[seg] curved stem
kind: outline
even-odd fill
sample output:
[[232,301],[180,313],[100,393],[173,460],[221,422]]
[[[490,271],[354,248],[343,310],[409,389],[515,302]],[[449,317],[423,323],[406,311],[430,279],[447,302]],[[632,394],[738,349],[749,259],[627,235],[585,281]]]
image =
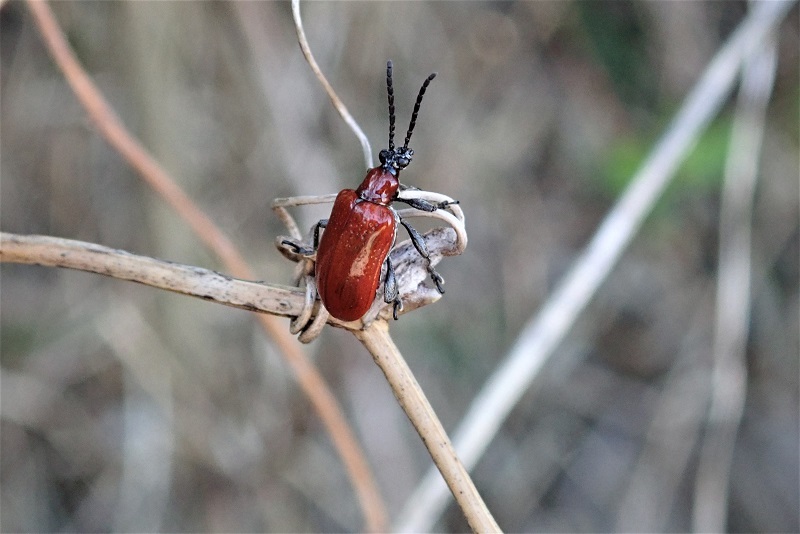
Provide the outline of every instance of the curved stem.
[[302,52],[313,72],[327,93],[333,105],[344,121],[351,129],[361,144],[366,168],[369,169],[373,167],[373,163],[370,144],[368,139],[356,121],[349,112],[347,108],[338,96],[317,64],[309,45],[303,27],[299,4],[299,0],[292,0],[292,12],[299,44],[301,48]]

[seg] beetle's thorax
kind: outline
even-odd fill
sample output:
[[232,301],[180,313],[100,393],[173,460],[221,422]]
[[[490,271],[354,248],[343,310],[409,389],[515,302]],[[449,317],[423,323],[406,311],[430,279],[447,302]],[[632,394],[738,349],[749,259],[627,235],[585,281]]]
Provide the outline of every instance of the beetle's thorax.
[[399,187],[399,180],[395,172],[390,168],[384,165],[369,170],[364,180],[356,190],[356,192],[361,199],[378,204],[389,206]]

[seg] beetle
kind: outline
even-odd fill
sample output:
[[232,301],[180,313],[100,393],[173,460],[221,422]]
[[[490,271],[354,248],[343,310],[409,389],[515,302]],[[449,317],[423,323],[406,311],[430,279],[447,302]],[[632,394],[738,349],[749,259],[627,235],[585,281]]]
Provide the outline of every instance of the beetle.
[[[416,249],[428,262],[427,269],[438,291],[444,295],[443,279],[431,264],[430,255],[423,237],[396,212],[391,203],[402,202],[418,210],[433,212],[457,201],[434,203],[418,198],[399,198],[399,173],[411,163],[414,152],[408,145],[416,123],[423,96],[436,73],[430,74],[422,84],[414,106],[408,130],[403,147],[396,147],[394,142],[395,118],[394,95],[392,79],[392,60],[387,62],[386,74],[389,114],[389,147],[379,152],[380,165],[369,170],[361,184],[355,189],[344,189],[337,195],[329,219],[319,221],[314,227],[313,250],[309,250],[289,241],[282,241],[299,252],[309,255],[316,251],[315,277],[318,293],[325,307],[332,316],[343,321],[354,321],[364,316],[371,306],[381,281],[381,274],[385,263],[384,288],[384,302],[393,304],[393,318],[402,308],[393,266],[389,254],[395,242],[398,222],[406,229]],[[320,239],[320,228],[324,229]]]

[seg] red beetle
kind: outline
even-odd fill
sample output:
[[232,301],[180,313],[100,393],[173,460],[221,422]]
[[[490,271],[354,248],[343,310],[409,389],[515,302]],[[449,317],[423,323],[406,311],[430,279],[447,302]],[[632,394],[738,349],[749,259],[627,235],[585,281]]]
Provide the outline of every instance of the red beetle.
[[[395,319],[402,306],[389,253],[394,245],[398,221],[405,227],[417,251],[428,260],[428,271],[439,292],[443,294],[443,279],[430,264],[430,257],[423,237],[396,213],[391,204],[397,200],[417,209],[431,212],[445,207],[453,202],[433,203],[420,199],[398,199],[399,172],[410,164],[414,152],[408,146],[417,118],[423,96],[435,73],[430,75],[424,82],[417,97],[404,145],[396,148],[394,144],[395,117],[392,78],[392,61],[387,61],[387,88],[389,108],[389,146],[379,154],[381,165],[370,170],[358,188],[342,190],[337,196],[329,219],[320,221],[316,226],[314,234],[314,247],[317,251],[315,270],[317,290],[324,305],[332,316],[343,321],[358,320],[368,311],[375,297],[380,281],[383,263],[387,265],[384,281],[384,301],[393,303],[393,315]],[[283,241],[303,253],[314,253],[289,241]],[[320,240],[319,228],[325,228]]]

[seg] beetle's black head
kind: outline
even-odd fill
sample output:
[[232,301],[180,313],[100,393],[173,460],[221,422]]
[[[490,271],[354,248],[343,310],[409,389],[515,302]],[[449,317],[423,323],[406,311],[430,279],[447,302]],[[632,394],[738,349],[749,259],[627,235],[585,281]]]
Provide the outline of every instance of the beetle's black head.
[[410,164],[414,152],[408,145],[416,122],[423,97],[428,86],[437,73],[430,74],[423,83],[418,95],[411,118],[410,124],[403,147],[396,148],[394,144],[395,116],[394,97],[392,79],[392,63],[390,59],[387,63],[387,88],[389,108],[389,144],[388,149],[380,151],[379,158],[382,166],[394,174],[403,169]]
[[379,154],[379,159],[383,167],[390,171],[393,174],[395,174],[409,165],[412,159],[414,153],[413,149],[406,147],[400,147],[398,148],[382,150]]

